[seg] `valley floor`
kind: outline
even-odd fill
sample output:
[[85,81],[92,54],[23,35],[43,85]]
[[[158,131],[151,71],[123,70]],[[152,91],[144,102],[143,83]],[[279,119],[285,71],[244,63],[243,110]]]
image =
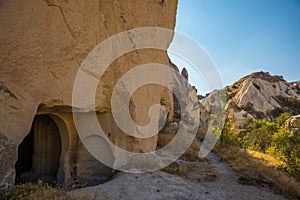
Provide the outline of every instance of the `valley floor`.
[[210,153],[207,157],[205,161],[199,162],[190,162],[179,160],[176,164],[189,167],[188,172],[180,176],[167,173],[160,171],[142,174],[119,173],[110,181],[104,184],[96,186],[74,190],[70,192],[70,195],[75,197],[84,196],[93,199],[150,199],[178,199],[182,200],[187,199],[213,199],[217,200],[230,199],[237,200],[242,199],[246,200],[259,199],[263,200],[267,199],[278,200],[285,199],[284,197],[271,191],[267,185],[262,185],[256,186],[247,184],[243,179],[242,175],[236,172],[232,171],[228,163],[220,161],[219,157],[213,153]]

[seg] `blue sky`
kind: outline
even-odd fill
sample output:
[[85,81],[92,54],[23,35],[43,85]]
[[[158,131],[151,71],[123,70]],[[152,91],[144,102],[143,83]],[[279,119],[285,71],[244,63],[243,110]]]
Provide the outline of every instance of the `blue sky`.
[[[300,0],[187,0],[179,0],[175,31],[184,34],[201,45],[215,64],[221,76],[224,86],[232,84],[240,78],[252,72],[259,71],[267,71],[274,75],[282,75],[288,81],[300,80]],[[184,65],[188,69],[190,76],[190,82],[197,87],[200,94],[205,94],[209,91],[201,79],[193,71],[189,64],[175,56],[170,55],[171,60],[181,69]]]

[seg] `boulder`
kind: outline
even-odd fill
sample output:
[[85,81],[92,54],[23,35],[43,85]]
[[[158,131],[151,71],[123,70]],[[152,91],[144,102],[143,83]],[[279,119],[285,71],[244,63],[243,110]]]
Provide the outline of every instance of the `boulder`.
[[300,115],[295,115],[297,116],[293,116],[286,121],[286,127],[289,128],[300,128]]

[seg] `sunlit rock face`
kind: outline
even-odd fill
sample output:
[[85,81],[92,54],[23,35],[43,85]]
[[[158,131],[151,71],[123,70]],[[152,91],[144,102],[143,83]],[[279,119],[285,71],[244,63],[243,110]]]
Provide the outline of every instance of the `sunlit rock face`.
[[[235,117],[240,119],[249,117],[260,118],[266,118],[269,120],[273,120],[278,117],[280,113],[285,111],[293,113],[296,113],[300,111],[298,104],[300,99],[300,94],[296,87],[298,87],[297,82],[289,83],[280,76],[272,76],[266,72],[256,72],[242,78],[231,86],[227,86],[225,89],[228,101],[228,109],[233,113]],[[201,101],[203,105],[206,105],[209,100],[215,94],[211,93],[210,95]]]
[[[252,119],[265,119],[273,122],[282,112],[288,112],[292,114],[296,114],[300,112],[300,97],[299,82],[288,83],[282,76],[273,76],[266,72],[256,72],[242,78],[232,85],[225,87],[227,102],[226,109],[228,113],[228,118],[233,126],[233,131],[242,134],[247,131],[245,125]],[[200,100],[201,103],[205,108],[204,112],[209,110],[210,104],[218,92],[219,91],[214,91],[205,98]],[[203,122],[206,119],[202,117]]]
[[[80,140],[74,125],[72,110],[72,93],[74,80],[81,64],[92,49],[101,42],[113,35],[133,28],[144,27],[161,27],[174,29],[176,16],[177,0],[116,1],[118,0],[65,1],[47,0],[42,1],[2,0],[0,4],[0,64],[0,156],[1,162],[0,169],[0,188],[4,188],[17,182],[30,179],[36,180],[42,177],[49,182],[53,181],[65,187],[73,187],[96,184],[105,181],[110,174],[110,168],[97,161],[87,150]],[[98,119],[106,135],[114,143],[128,151],[139,152],[155,151],[157,136],[146,139],[135,139],[122,132],[114,122],[111,112],[111,97],[114,86],[120,77],[129,70],[139,65],[147,63],[160,63],[169,66],[169,59],[165,50],[145,49],[131,52],[114,61],[100,79],[97,87],[95,105]],[[157,85],[151,85],[135,91],[130,102],[130,111],[133,119],[139,124],[144,125],[149,123],[148,111],[150,106],[164,99],[170,120],[173,114],[173,106],[172,93],[165,88]],[[77,109],[77,115],[88,115],[90,108]],[[105,144],[102,148],[114,159],[113,150]],[[173,34],[166,39],[166,48],[170,44]]]
[[273,119],[278,116],[274,112],[275,109],[280,109],[289,111],[293,111],[293,106],[288,103],[289,99],[295,99],[295,101],[300,100],[300,96],[297,91],[292,88],[290,84],[280,77],[272,76],[266,73],[259,74],[255,74],[250,78],[244,81],[242,86],[240,90],[235,96],[233,101],[235,101],[239,107],[243,107],[245,108],[252,105],[252,109],[256,111],[256,112],[260,112],[269,119]]
[[291,118],[286,121],[285,125],[287,129],[288,130],[292,132],[299,132],[300,128],[300,115],[295,115],[297,116],[292,116]]

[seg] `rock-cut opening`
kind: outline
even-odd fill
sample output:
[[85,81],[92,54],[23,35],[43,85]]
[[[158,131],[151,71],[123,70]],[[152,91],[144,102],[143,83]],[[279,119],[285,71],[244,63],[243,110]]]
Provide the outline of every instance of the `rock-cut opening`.
[[18,148],[18,159],[15,166],[16,172],[16,184],[27,182],[35,182],[41,180],[46,183],[52,184],[57,182],[57,175],[60,163],[60,157],[62,148],[61,139],[58,127],[54,120],[48,115],[42,114],[44,115],[37,115],[34,119],[32,127],[30,132],[24,139],[21,143]]

